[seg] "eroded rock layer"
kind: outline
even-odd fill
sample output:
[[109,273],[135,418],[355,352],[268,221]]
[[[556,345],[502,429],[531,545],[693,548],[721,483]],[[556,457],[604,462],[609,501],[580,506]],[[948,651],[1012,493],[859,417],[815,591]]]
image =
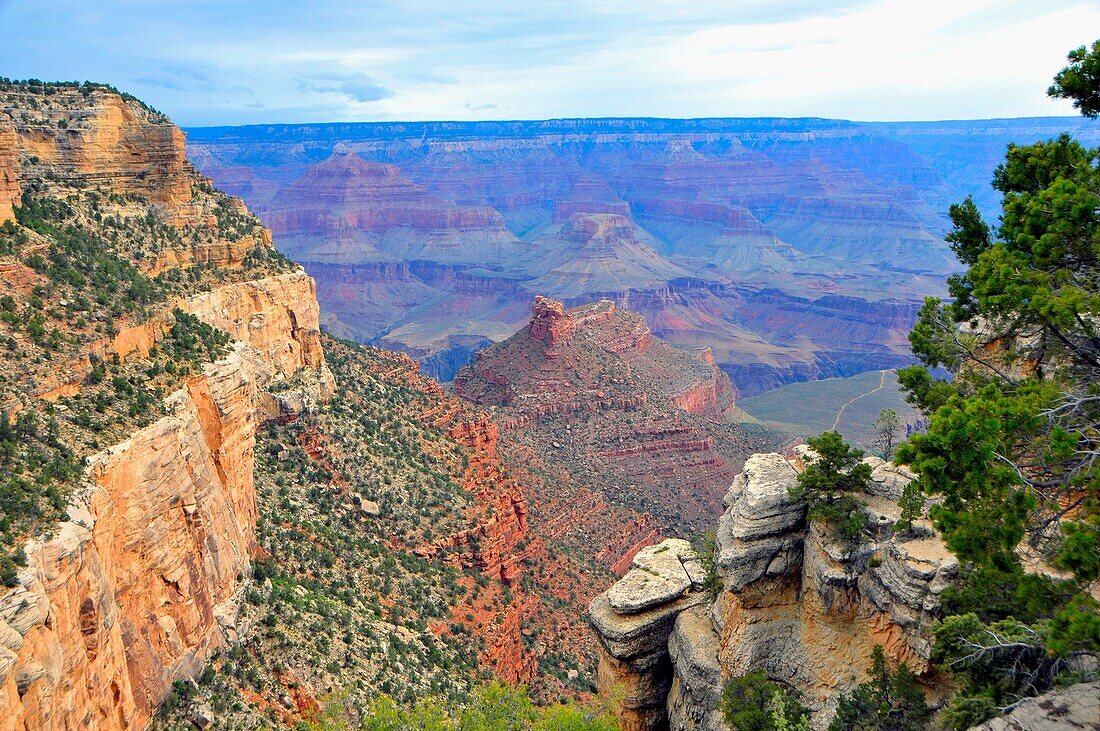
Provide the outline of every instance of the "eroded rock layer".
[[721,497],[745,455],[770,439],[763,430],[751,431],[739,424],[743,416],[736,408],[733,388],[706,348],[675,348],[653,336],[644,318],[607,300],[570,309],[554,299],[535,297],[528,326],[504,342],[485,348],[455,379],[455,394],[495,409],[508,441],[538,452],[544,460],[568,471],[577,482],[600,491],[607,502],[641,512],[653,512],[664,529],[688,534],[702,527],[717,510]]
[[[606,298],[646,316],[657,336],[679,345],[707,345],[743,395],[751,395],[796,380],[841,376],[899,366],[911,359],[906,336],[925,295],[942,294],[943,276],[956,265],[943,239],[948,204],[972,194],[985,212],[1000,203],[988,181],[1006,143],[1038,141],[1072,128],[1080,139],[1094,142],[1099,134],[1084,121],[1066,118],[873,125],[821,119],[616,119],[509,122],[377,123],[326,125],[275,125],[191,130],[188,146],[197,164],[230,191],[243,196],[275,231],[279,246],[316,277],[331,332],[411,353],[435,377],[448,382],[475,351],[470,342],[501,341],[523,326],[530,297],[542,293],[574,306]],[[381,268],[405,269],[402,278],[379,279]]]
[[[19,567],[0,596],[0,729],[143,728],[176,680],[198,673],[215,649],[235,639],[232,622],[254,545],[257,511],[253,474],[255,433],[265,418],[295,418],[330,396],[332,383],[319,342],[318,310],[313,279],[272,250],[269,234],[239,201],[218,192],[185,160],[183,134],[165,116],[104,86],[3,82],[0,88],[0,219],[12,221],[0,231],[5,341],[0,396],[8,441],[2,469],[6,485],[21,484],[23,499],[5,501],[4,560]],[[293,378],[295,385],[270,394],[268,385]],[[22,444],[10,442],[12,423],[21,430]]]
[[[262,419],[279,415],[278,405],[263,389],[277,375],[288,376],[301,366],[324,372],[320,351],[284,355],[306,330],[316,339],[316,309],[300,296],[312,292],[312,283],[303,273],[260,284],[283,294],[269,303],[271,308],[224,309],[213,319],[220,324],[244,323],[238,343],[227,357],[213,364],[168,399],[172,413],[90,460],[87,484],[68,507],[69,520],[56,528],[54,538],[30,542],[26,549],[29,565],[20,575],[21,586],[0,599],[6,650],[3,670],[3,728],[143,727],[175,678],[199,671],[211,652],[226,641],[217,619],[233,614],[240,575],[247,570],[256,517],[252,449],[254,432]],[[296,329],[248,328],[247,324],[288,316],[298,321]],[[240,302],[236,294],[226,291],[226,300]],[[258,285],[248,283],[230,287],[251,289]]]
[[874,488],[864,497],[870,516],[865,541],[841,542],[805,520],[805,506],[789,498],[802,465],[800,458],[758,453],[749,458],[727,494],[716,534],[715,571],[721,586],[713,598],[695,589],[701,584],[671,586],[660,571],[643,576],[631,572],[592,603],[589,617],[601,644],[601,692],[613,693],[614,683],[629,688],[620,715],[626,729],[725,730],[717,705],[727,678],[760,670],[793,690],[812,711],[815,725],[826,724],[835,709],[836,697],[863,680],[874,645],[882,645],[891,663],[905,662],[919,677],[931,671],[931,629],[940,609],[940,594],[957,573],[957,562],[931,533],[895,534],[890,527],[897,516],[896,499],[912,474],[872,457]]

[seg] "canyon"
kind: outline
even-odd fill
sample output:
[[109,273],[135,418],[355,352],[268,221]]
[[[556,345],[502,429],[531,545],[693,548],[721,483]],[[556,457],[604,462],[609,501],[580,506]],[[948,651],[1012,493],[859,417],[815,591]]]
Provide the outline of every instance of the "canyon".
[[614,119],[516,122],[446,122],[252,126],[189,129],[188,151],[197,166],[227,190],[243,197],[273,231],[277,245],[317,279],[325,327],[337,335],[410,353],[433,377],[446,382],[481,348],[523,328],[531,298],[544,294],[572,307],[607,298],[646,317],[656,335],[676,345],[708,346],[740,394],[748,397],[787,383],[895,367],[909,361],[906,334],[925,295],[942,294],[943,278],[957,266],[943,240],[948,205],[972,194],[983,209],[991,212],[998,202],[987,182],[1005,146],[1072,131],[1087,142],[1098,133],[1080,120],[1068,118],[879,124],[820,119]]
[[491,409],[510,449],[523,448],[571,475],[573,481],[599,491],[607,502],[640,513],[651,513],[665,532],[686,537],[700,533],[718,508],[722,496],[750,451],[781,443],[786,437],[756,425],[736,407],[733,387],[708,348],[675,347],[654,336],[643,317],[606,299],[568,309],[561,302],[539,295],[532,302],[529,324],[508,339],[485,348],[454,377],[455,395]]
[[[0,360],[5,447],[1,461],[5,584],[0,595],[0,729],[179,727],[211,722],[292,725],[317,719],[332,688],[343,687],[363,706],[378,694],[463,698],[487,671],[496,679],[529,685],[538,698],[587,697],[595,688],[596,643],[581,620],[594,589],[625,569],[636,551],[660,537],[661,527],[653,515],[613,504],[539,456],[501,445],[493,415],[446,392],[409,357],[323,337],[314,278],[274,250],[270,234],[240,201],[218,191],[185,159],[182,134],[166,117],[106,86],[4,83],[0,137],[14,143],[0,159],[6,219],[0,231],[1,322],[11,355]],[[722,409],[716,380],[709,391],[683,395],[684,408]],[[332,635],[333,616],[344,629]]]

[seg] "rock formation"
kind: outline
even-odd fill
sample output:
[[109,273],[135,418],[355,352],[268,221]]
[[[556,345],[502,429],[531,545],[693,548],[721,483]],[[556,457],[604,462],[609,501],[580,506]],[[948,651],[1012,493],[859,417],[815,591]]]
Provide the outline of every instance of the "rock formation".
[[1100,682],[1095,681],[1070,686],[1066,688],[1052,690],[1042,695],[1024,700],[1008,714],[988,721],[976,727],[974,731],[1029,731],[1041,729],[1045,731],[1077,731],[1100,728]]
[[[241,339],[230,355],[212,365],[167,399],[172,413],[90,460],[88,486],[80,491],[67,509],[71,520],[57,527],[54,538],[30,542],[26,549],[30,565],[20,574],[21,586],[0,599],[0,616],[4,642],[0,677],[3,683],[4,728],[63,728],[83,725],[144,726],[175,678],[199,671],[211,652],[226,640],[219,622],[231,624],[240,575],[247,570],[256,516],[252,476],[252,438],[260,420],[281,415],[279,404],[263,390],[276,375],[287,376],[302,367],[325,371],[320,349],[299,349],[303,332],[317,338],[316,305],[301,296],[312,292],[312,281],[300,273],[258,283],[246,283],[198,298],[194,309],[210,316],[213,324],[234,327]],[[236,289],[254,290],[258,287],[269,291],[266,311]],[[221,296],[220,312],[209,313],[209,300]],[[266,323],[295,321],[281,332]],[[230,309],[229,302],[246,306]]]
[[21,195],[18,168],[18,146],[14,128],[0,125],[0,224],[14,219],[13,205],[18,205]]
[[[733,119],[682,120],[618,119],[466,123],[303,125],[191,130],[188,145],[197,164],[228,190],[244,197],[274,230],[279,246],[316,277],[331,332],[408,351],[445,382],[473,355],[468,340],[500,341],[525,325],[527,305],[535,294],[549,295],[571,307],[606,298],[646,316],[657,336],[679,345],[707,345],[744,396],[791,382],[901,366],[910,358],[906,336],[925,295],[938,294],[955,261],[942,241],[948,204],[974,192],[984,211],[999,204],[986,184],[1006,143],[1044,139],[1072,127],[1081,139],[1096,140],[1096,132],[1077,119],[917,124],[858,124],[833,120]],[[381,278],[378,267],[404,268],[402,278]]]
[[[83,277],[60,278],[34,261],[38,253],[72,244],[54,235],[51,220],[32,233],[18,226],[9,236],[20,257],[5,256],[0,271],[12,307],[34,308],[34,287],[48,279],[55,283],[38,306],[61,337],[47,343],[8,317],[6,337],[14,350],[49,356],[3,360],[5,417],[23,412],[60,415],[59,437],[83,449],[87,432],[68,415],[103,377],[92,375],[98,363],[146,363],[187,313],[229,334],[225,348],[209,362],[172,362],[174,389],[161,400],[116,416],[97,433],[122,440],[81,454],[86,468],[70,490],[59,522],[44,521],[25,546],[14,586],[0,596],[0,729],[144,728],[175,680],[198,673],[214,650],[233,640],[241,578],[248,572],[258,514],[253,483],[254,435],[265,418],[293,418],[329,396],[332,384],[319,343],[318,309],[313,282],[302,270],[279,261],[264,230],[239,202],[218,193],[186,162],[182,132],[159,113],[103,87],[5,83],[0,90],[11,126],[0,125],[0,204],[17,203],[21,184],[36,194],[38,202],[99,247],[85,266],[111,267],[147,290],[123,295],[146,298],[144,311],[135,317],[118,304],[109,318],[82,294]],[[206,264],[191,280],[195,289],[156,290],[147,275]],[[108,276],[95,296],[109,304],[119,285]],[[296,386],[271,395],[267,385],[295,376]],[[244,260],[256,249],[270,266]],[[69,317],[63,309],[75,303],[85,315]],[[127,417],[145,425],[119,432]],[[104,232],[108,217],[115,232],[108,245]],[[115,388],[132,390],[121,374]],[[172,347],[195,347],[193,338]]]
[[526,445],[541,455],[543,460],[563,467],[578,482],[601,491],[609,503],[656,515],[665,529],[690,533],[716,512],[721,496],[749,448],[750,439],[737,423],[741,416],[735,406],[733,389],[707,349],[675,348],[654,337],[643,318],[606,300],[569,309],[553,299],[535,297],[528,326],[507,340],[485,349],[455,377],[456,395],[493,408],[509,442]]
[[[939,595],[956,573],[957,563],[936,538],[894,535],[891,527],[897,515],[896,498],[913,475],[872,457],[874,486],[863,498],[870,512],[866,539],[854,544],[839,543],[815,524],[807,526],[804,506],[789,499],[802,461],[772,453],[751,456],[729,490],[716,533],[715,570],[721,585],[715,599],[700,591],[701,582],[671,584],[659,570],[656,577],[639,574],[648,567],[641,564],[590,604],[590,621],[601,643],[600,691],[614,696],[626,689],[619,717],[628,731],[670,728],[676,731],[718,731],[726,728],[716,708],[727,678],[759,670],[792,689],[813,712],[816,725],[825,724],[835,709],[836,697],[863,680],[874,644],[882,645],[891,663],[905,662],[918,676],[930,672],[931,628],[939,610]],[[688,566],[698,560],[685,547],[681,559]]]

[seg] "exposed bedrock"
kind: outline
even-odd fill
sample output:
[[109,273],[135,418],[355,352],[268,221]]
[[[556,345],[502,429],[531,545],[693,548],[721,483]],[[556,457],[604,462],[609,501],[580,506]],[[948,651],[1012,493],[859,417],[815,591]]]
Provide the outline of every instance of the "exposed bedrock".
[[[175,679],[198,672],[214,650],[233,638],[240,576],[247,571],[257,515],[253,479],[254,433],[264,419],[291,416],[327,394],[332,382],[320,350],[312,279],[299,272],[226,286],[184,302],[181,306],[233,335],[237,342],[227,356],[207,367],[166,400],[171,413],[90,459],[85,481],[68,506],[69,520],[26,546],[28,565],[20,574],[20,585],[0,598],[0,729],[143,728]],[[265,385],[304,367],[317,374],[313,391],[267,394]]]
[[852,544],[837,541],[815,524],[807,524],[804,505],[790,500],[789,489],[795,486],[802,462],[773,453],[751,455],[729,490],[716,533],[715,566],[722,587],[713,601],[695,585],[677,594],[678,585],[659,570],[644,577],[637,558],[634,569],[592,603],[591,620],[603,650],[600,692],[626,692],[620,711],[626,729],[691,731],[726,729],[716,708],[727,678],[759,670],[792,689],[812,711],[814,726],[825,726],[835,710],[836,697],[863,680],[874,645],[883,645],[890,662],[905,662],[918,676],[930,672],[931,626],[940,613],[940,594],[957,572],[957,564],[937,538],[896,536],[890,527],[897,516],[896,499],[913,474],[872,457],[874,483],[865,496],[870,520],[863,539]]

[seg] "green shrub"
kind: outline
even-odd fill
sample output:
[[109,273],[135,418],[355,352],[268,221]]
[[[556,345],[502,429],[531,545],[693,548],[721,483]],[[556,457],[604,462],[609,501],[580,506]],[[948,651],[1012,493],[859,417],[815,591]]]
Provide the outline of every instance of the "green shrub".
[[779,685],[767,679],[764,671],[755,671],[745,675],[732,678],[728,681],[719,704],[719,709],[727,723],[735,731],[779,731],[783,728],[797,728],[808,719],[808,711]]
[[839,699],[837,713],[829,727],[829,731],[918,731],[925,728],[931,717],[931,711],[915,677],[903,662],[896,671],[890,671],[882,646],[876,645],[872,654],[872,665],[869,671],[869,680],[861,684],[849,694],[842,695]]
[[837,432],[829,431],[807,441],[815,455],[809,459],[805,470],[797,477],[797,486],[790,490],[791,499],[806,501],[809,519],[822,521],[830,526],[835,536],[849,540],[859,537],[866,525],[867,517],[863,505],[852,495],[866,489],[871,482],[871,467],[862,461],[863,452],[846,444]]

